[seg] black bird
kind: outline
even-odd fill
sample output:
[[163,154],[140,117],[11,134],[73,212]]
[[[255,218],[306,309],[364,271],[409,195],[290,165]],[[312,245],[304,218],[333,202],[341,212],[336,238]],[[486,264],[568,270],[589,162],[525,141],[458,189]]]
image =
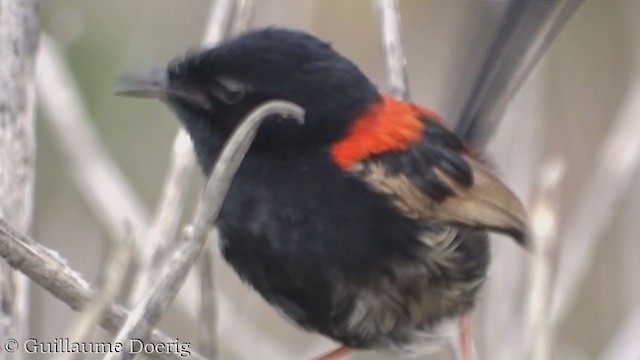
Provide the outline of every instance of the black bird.
[[420,352],[447,339],[459,320],[469,313],[485,278],[489,259],[488,231],[507,233],[522,244],[526,237],[526,214],[518,198],[491,172],[489,167],[429,110],[382,95],[357,66],[317,38],[303,32],[269,27],[233,38],[213,48],[191,52],[160,71],[129,80],[120,88],[123,94],[158,97],[167,103],[191,136],[201,169],[208,176],[225,140],[249,112],[262,103],[275,99],[291,101],[306,110],[305,124],[299,125],[274,116],[264,121],[231,186],[217,222],[222,238],[222,253],[239,275],[285,316],[306,329],[333,338],[346,347],[391,352]]

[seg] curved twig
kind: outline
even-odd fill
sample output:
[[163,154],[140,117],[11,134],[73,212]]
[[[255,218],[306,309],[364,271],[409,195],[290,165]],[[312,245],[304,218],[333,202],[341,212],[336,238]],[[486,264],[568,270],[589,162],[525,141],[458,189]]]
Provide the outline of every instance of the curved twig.
[[[115,341],[125,343],[127,339],[135,338],[144,340],[148,339],[151,328],[158,320],[161,313],[178,291],[206,242],[206,235],[210,225],[217,217],[233,177],[250,146],[260,123],[267,117],[274,114],[278,114],[303,122],[304,111],[298,106],[287,101],[268,101],[254,110],[238,127],[231,136],[224,148],[215,166],[199,201],[192,223],[192,228],[187,237],[186,241],[182,242],[152,288],[144,298],[138,303],[118,335]],[[121,353],[109,354],[105,359],[111,360],[122,359],[131,359],[135,356],[128,347]]]

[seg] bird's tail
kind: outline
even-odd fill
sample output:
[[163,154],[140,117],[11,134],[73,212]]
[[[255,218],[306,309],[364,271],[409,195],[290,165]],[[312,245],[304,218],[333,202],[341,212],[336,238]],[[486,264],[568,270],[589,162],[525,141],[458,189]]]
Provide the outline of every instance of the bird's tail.
[[481,70],[455,129],[456,134],[476,149],[482,149],[494,133],[509,102],[517,91],[558,33],[583,0],[563,0],[549,1],[527,0],[511,0]]

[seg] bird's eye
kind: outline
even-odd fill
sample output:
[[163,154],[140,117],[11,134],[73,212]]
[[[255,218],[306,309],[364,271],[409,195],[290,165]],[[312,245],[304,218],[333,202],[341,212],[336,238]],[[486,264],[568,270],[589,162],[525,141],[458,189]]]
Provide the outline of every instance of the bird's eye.
[[216,84],[215,89],[213,89],[214,96],[223,102],[230,105],[239,102],[245,96],[246,92],[246,87],[244,84],[237,80],[229,78],[216,78]]

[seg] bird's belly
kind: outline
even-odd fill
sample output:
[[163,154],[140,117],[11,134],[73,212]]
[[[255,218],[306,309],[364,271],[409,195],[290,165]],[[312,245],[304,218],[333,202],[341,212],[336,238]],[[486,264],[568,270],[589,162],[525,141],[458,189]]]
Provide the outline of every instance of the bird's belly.
[[[222,237],[222,253],[239,275],[262,295],[265,299],[289,318],[303,327],[324,334],[352,347],[394,351],[413,351],[427,344],[437,344],[449,332],[448,321],[456,318],[471,307],[476,292],[484,276],[486,266],[483,261],[461,275],[456,272],[456,266],[468,262],[463,255],[450,257],[438,256],[437,249],[421,240],[422,234],[443,234],[440,227],[425,229],[396,211],[384,197],[371,191],[363,184],[344,177],[316,173],[293,177],[280,176],[276,179],[245,177],[241,171],[230,189],[218,222]],[[460,244],[459,234],[455,231],[450,234]]]

